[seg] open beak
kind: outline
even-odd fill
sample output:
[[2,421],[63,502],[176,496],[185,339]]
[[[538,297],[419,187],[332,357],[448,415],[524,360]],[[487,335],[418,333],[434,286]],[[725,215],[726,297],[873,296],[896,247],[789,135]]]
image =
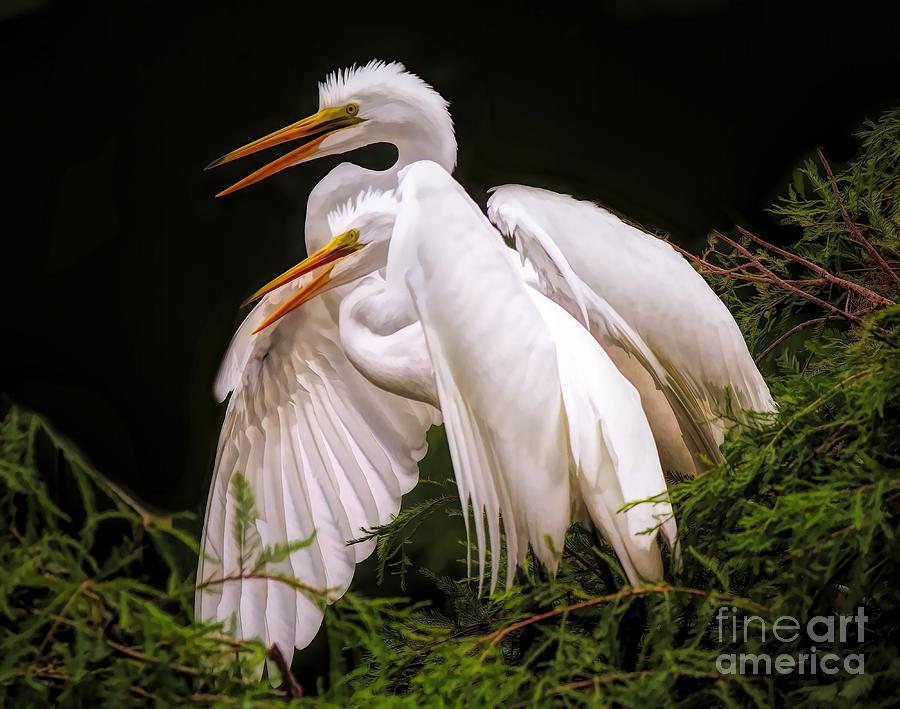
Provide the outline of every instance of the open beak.
[[228,188],[218,193],[215,197],[221,197],[260,181],[284,169],[313,156],[319,151],[319,147],[326,138],[338,131],[358,124],[364,120],[358,116],[358,105],[349,105],[324,109],[313,115],[254,141],[221,157],[207,165],[206,170],[284,143],[308,137],[316,136],[310,141],[269,163]]
[[326,245],[295,266],[271,281],[261,288],[245,301],[245,305],[298,278],[319,268],[325,267],[319,274],[288,299],[255,330],[254,334],[264,329],[326,289],[331,279],[330,275],[337,262],[366,246],[359,243],[359,232],[353,229],[336,237]]

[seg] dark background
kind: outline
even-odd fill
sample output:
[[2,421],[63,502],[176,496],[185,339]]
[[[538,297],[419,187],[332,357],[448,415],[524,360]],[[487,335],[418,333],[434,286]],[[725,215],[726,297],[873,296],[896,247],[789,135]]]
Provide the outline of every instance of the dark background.
[[[787,184],[793,167],[819,145],[837,162],[851,155],[853,130],[900,98],[900,57],[897,15],[887,16],[880,3],[807,4],[706,1],[607,2],[589,10],[573,3],[483,3],[477,10],[458,5],[332,2],[127,4],[14,0],[0,3],[0,149],[2,153],[2,346],[0,350],[0,392],[49,416],[106,473],[158,508],[195,509],[203,503],[222,409],[209,394],[219,360],[240,317],[239,303],[255,287],[303,256],[302,227],[307,193],[339,159],[304,165],[221,201],[212,196],[271,155],[204,174],[201,167],[225,151],[317,110],[316,82],[333,69],[375,57],[402,60],[449,98],[461,147],[457,177],[483,204],[486,187],[514,180],[559,189],[600,201],[696,249],[712,227],[729,228],[736,220],[777,236],[777,227],[762,211]],[[351,157],[372,167],[388,165],[392,151],[380,145]]]

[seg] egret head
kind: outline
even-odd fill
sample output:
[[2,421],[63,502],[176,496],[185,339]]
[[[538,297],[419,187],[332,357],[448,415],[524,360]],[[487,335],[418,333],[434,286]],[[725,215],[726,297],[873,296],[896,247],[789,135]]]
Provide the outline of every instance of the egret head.
[[257,333],[317,295],[360,278],[386,267],[389,244],[399,205],[392,191],[384,192],[370,189],[328,214],[328,220],[333,239],[322,248],[257,291],[247,302],[253,301],[305,274],[317,271],[316,275],[301,287],[290,297],[257,328]]
[[450,172],[455,166],[457,148],[447,102],[428,84],[399,63],[373,60],[364,66],[355,66],[332,73],[319,86],[319,112],[239,148],[210,163],[208,169],[283,143],[309,138],[307,142],[261,168],[217,195],[224,196],[268,177],[286,168],[324,156],[339,154],[378,142],[391,143],[413,154],[407,156],[407,162],[424,158],[435,160]]

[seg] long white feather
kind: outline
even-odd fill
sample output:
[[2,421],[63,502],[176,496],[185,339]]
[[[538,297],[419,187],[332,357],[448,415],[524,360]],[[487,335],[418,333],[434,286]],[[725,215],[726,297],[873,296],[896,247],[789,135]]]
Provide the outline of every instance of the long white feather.
[[[638,392],[624,377],[592,336],[558,305],[533,290],[531,295],[555,341],[561,386],[571,452],[576,470],[578,490],[591,518],[611,542],[632,584],[662,578],[662,562],[654,539],[660,526],[669,545],[674,545],[677,533],[674,517],[666,495],[666,484],[649,425]],[[635,505],[622,512],[625,505]]]
[[[302,281],[272,294],[253,310],[237,332],[220,371],[215,390],[220,398],[233,389],[222,431],[206,515],[198,582],[214,582],[196,594],[196,613],[205,620],[235,621],[239,636],[277,643],[286,656],[311,642],[322,620],[322,605],[340,598],[352,579],[355,564],[367,557],[375,547],[372,542],[348,546],[347,542],[362,535],[363,530],[388,522],[399,511],[400,499],[417,482],[417,464],[426,451],[425,433],[436,418],[430,407],[382,391],[363,378],[349,362],[339,343],[337,326],[323,302],[314,301],[255,336],[250,334]],[[258,516],[249,535],[263,547],[307,538],[315,532],[313,543],[266,571],[270,574],[288,574],[322,593],[303,594],[276,580],[240,579],[219,583],[220,579],[240,576],[241,552],[233,538],[234,504],[231,488],[234,473],[244,474],[254,494]]]
[[[640,366],[652,376],[653,384],[665,394],[694,457],[702,455],[718,461],[728,413],[735,407],[762,412],[774,410],[773,401],[731,313],[690,264],[667,243],[625,223],[597,205],[545,190],[517,185],[495,187],[488,204],[488,215],[503,233],[515,237],[523,253],[530,256],[548,292],[565,306],[572,301],[586,302],[594,332],[604,346],[617,346],[640,360]],[[584,287],[558,275],[571,269]]]
[[502,513],[509,544],[513,524],[518,548],[507,551],[520,561],[530,543],[543,563],[555,570],[571,509],[564,433],[559,415],[560,396],[553,343],[528,295],[521,275],[514,269],[488,221],[448,174],[434,163],[419,162],[400,175],[401,206],[391,243],[387,271],[387,283],[405,285],[422,325],[431,358],[463,504],[471,498],[481,567],[484,529],[481,514],[487,514],[487,535],[492,542],[499,529],[497,513]]

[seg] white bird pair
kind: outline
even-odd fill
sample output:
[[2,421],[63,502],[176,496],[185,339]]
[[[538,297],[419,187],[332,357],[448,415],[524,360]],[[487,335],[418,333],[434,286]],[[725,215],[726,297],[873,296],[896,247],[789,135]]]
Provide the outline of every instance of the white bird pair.
[[373,543],[345,543],[398,514],[401,497],[416,484],[428,427],[444,420],[463,509],[472,504],[481,580],[490,548],[491,591],[499,578],[502,523],[507,555],[507,584],[530,546],[542,563],[555,571],[567,528],[574,519],[592,522],[612,544],[631,583],[657,579],[663,573],[655,531],[674,544],[676,527],[665,495],[664,468],[694,474],[718,458],[726,424],[720,415],[732,399],[739,408],[768,412],[774,404],[729,311],[683,258],[666,243],[625,224],[601,208],[550,192],[515,185],[495,189],[487,214],[501,232],[515,238],[524,268],[488,219],[449,174],[455,166],[456,144],[446,103],[432,88],[397,64],[373,63],[334,74],[320,86],[320,112],[222,157],[214,166],[302,136],[312,139],[225,191],[224,195],[298,163],[381,141],[395,144],[399,160],[386,171],[371,171],[346,162],[331,171],[310,194],[306,224],[308,258],[257,292],[262,299],[239,328],[224,361],[214,390],[221,400],[232,392],[220,439],[204,529],[199,581],[232,578],[197,591],[197,615],[206,620],[236,620],[238,635],[277,644],[286,655],[312,641],[322,621],[322,604],[274,578],[236,578],[242,551],[231,536],[236,505],[230,480],[238,472],[247,478],[258,504],[252,533],[265,546],[315,536],[312,544],[291,554],[274,569],[337,598],[348,588],[356,564],[371,554]]

